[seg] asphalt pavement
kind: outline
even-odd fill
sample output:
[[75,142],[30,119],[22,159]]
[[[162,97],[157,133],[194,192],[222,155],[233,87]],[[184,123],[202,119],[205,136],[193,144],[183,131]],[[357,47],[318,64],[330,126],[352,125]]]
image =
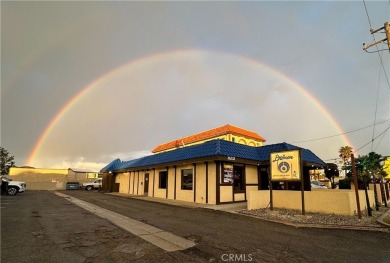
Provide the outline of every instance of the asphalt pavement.
[[236,214],[193,206],[179,206],[95,192],[77,191],[61,191],[75,198],[167,232],[197,244],[185,250],[169,252],[129,232],[49,191],[31,191],[12,197],[2,195],[1,202],[1,262],[179,262],[390,262],[390,233],[333,229],[297,228]]
[[137,220],[135,220],[125,216],[89,203],[81,200],[59,192],[55,192],[55,194],[84,209],[98,216],[107,220],[130,233],[139,237],[169,252],[183,250],[190,248],[196,245],[196,243],[190,240],[186,239],[150,225]]

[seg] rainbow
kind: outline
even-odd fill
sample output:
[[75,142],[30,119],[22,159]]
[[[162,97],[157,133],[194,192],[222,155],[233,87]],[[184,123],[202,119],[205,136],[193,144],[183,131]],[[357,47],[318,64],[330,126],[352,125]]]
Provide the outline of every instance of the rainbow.
[[[203,55],[206,54],[221,54],[235,57],[235,55],[223,53],[224,52],[212,51],[196,50],[190,49],[192,50],[183,50],[160,53],[145,57],[140,58],[116,68],[101,76],[90,84],[85,87],[67,102],[49,123],[40,135],[29,156],[26,165],[31,166],[33,165],[35,158],[50,133],[56,125],[67,113],[73,106],[95,88],[109,79],[114,77],[118,74],[125,68],[142,62],[148,60],[159,60],[165,57],[183,56],[189,52],[196,52]],[[305,95],[324,115],[333,126],[338,130],[340,134],[344,133],[337,121],[329,112],[322,103],[307,90],[289,77],[281,72],[273,68],[263,64],[251,58],[236,56],[238,58],[242,59],[247,62],[258,67],[260,66],[265,68],[269,71],[276,75],[284,78],[288,80],[293,84],[292,86],[301,93]],[[345,144],[352,147],[352,145],[345,133],[342,137]]]

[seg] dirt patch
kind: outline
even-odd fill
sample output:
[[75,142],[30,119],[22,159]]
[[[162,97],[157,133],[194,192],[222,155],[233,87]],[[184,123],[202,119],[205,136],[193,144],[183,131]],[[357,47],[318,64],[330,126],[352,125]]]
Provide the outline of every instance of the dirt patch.
[[[372,212],[372,216],[368,216],[367,213],[363,213],[363,217],[360,219],[358,219],[357,215],[347,215],[327,214],[307,212],[305,216],[300,215],[301,211],[297,210],[281,209],[274,209],[272,212],[268,209],[246,210],[239,211],[240,213],[247,214],[257,217],[262,218],[269,220],[273,220],[292,223],[299,223],[307,225],[312,224],[316,225],[337,226],[344,226],[353,227],[351,226],[362,227],[385,228],[385,227],[377,222],[377,219],[385,213],[388,209],[382,207],[379,211],[373,210]],[[390,220],[390,216],[387,216],[387,220]]]

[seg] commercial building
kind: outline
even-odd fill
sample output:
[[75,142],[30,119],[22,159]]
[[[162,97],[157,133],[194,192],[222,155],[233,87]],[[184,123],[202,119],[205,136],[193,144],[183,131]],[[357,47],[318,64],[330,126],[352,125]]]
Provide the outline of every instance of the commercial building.
[[[309,170],[315,167],[321,167],[326,164],[309,150],[285,143],[274,144],[265,146],[261,146],[265,140],[260,136],[253,144],[248,142],[254,139],[231,132],[223,134],[221,139],[209,138],[193,142],[190,146],[180,147],[180,143],[169,143],[158,146],[155,150],[160,153],[124,162],[118,159],[114,160],[101,170],[103,174],[103,191],[117,191],[121,193],[179,200],[198,203],[217,204],[246,201],[250,191],[264,190],[268,189],[269,181],[270,153],[281,151],[300,149],[303,167],[303,174],[305,186],[305,190],[310,190],[310,177]],[[273,189],[284,189],[297,190],[301,187],[299,182],[273,183]],[[246,143],[253,146],[244,145],[242,138],[247,139]],[[174,145],[173,149],[166,146],[167,145]],[[182,140],[188,143],[187,137]]]

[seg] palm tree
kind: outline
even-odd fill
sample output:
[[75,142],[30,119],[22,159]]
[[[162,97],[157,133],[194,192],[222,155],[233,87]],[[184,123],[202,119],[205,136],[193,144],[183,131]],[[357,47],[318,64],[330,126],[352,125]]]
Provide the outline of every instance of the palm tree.
[[352,153],[352,147],[348,146],[342,146],[341,148],[340,146],[339,152],[339,156],[343,161],[344,167],[351,157]]

